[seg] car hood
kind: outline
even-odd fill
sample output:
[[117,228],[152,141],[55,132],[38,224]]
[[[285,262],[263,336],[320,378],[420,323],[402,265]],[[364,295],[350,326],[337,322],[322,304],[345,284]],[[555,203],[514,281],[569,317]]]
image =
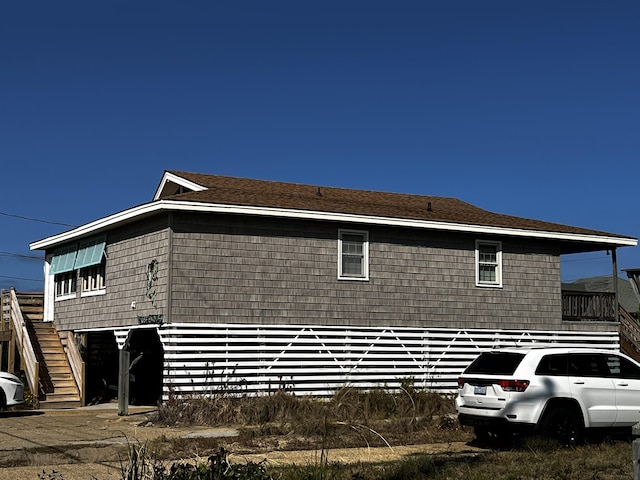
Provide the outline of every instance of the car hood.
[[10,381],[12,381],[21,383],[20,379],[16,376],[10,373],[6,372],[0,372],[0,379],[12,380]]

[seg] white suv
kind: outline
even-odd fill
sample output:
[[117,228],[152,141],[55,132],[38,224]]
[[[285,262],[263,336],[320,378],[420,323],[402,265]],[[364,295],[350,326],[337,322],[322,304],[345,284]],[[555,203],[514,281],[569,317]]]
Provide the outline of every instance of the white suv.
[[540,348],[536,349],[501,349],[483,353],[467,367],[459,378],[456,405],[460,424],[474,427],[477,438],[483,440],[514,431],[540,434],[557,439],[564,445],[580,443],[586,428],[630,427],[640,421],[640,364],[623,354],[608,350],[577,348]]

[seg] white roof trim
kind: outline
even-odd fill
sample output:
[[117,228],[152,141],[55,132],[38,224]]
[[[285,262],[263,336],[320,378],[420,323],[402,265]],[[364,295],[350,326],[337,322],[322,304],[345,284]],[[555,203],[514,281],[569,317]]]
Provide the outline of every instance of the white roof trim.
[[604,244],[614,246],[636,246],[638,242],[636,238],[598,235],[553,232],[500,227],[395,218],[357,215],[352,214],[263,207],[204,203],[167,200],[159,200],[154,202],[138,206],[95,221],[65,232],[31,243],[30,250],[40,250],[49,248],[125,223],[134,219],[165,211],[183,211],[247,215],[327,221],[416,228],[430,230],[453,231],[480,234],[581,242]]
[[185,179],[170,172],[165,172],[153,198],[153,200],[159,200],[162,191],[167,183],[174,183],[178,185],[193,191],[202,191],[208,189],[203,186]]

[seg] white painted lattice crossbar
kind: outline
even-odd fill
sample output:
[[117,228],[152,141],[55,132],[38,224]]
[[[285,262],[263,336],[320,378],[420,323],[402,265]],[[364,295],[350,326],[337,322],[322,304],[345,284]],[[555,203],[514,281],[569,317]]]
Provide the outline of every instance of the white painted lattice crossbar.
[[168,324],[158,329],[164,349],[165,397],[170,390],[178,394],[210,394],[218,392],[245,394],[265,394],[281,389],[299,394],[330,395],[343,386],[366,389],[377,388],[397,389],[403,380],[411,378],[415,386],[445,393],[456,391],[458,374],[481,352],[488,349],[518,346],[581,346],[619,350],[619,336],[617,332],[587,332],[457,329],[373,328],[349,328],[313,326],[278,326],[223,324]]

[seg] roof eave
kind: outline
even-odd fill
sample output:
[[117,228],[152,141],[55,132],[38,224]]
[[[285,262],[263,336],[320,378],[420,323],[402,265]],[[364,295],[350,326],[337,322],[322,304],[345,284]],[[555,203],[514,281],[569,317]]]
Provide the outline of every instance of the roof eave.
[[41,250],[49,248],[129,222],[133,220],[165,211],[183,211],[290,218],[401,227],[492,235],[542,239],[595,244],[614,247],[637,246],[637,239],[629,237],[544,231],[481,225],[474,225],[446,222],[362,215],[342,213],[280,208],[236,205],[204,203],[172,200],[158,200],[151,203],[141,205],[92,222],[71,230],[31,243],[30,250]]

